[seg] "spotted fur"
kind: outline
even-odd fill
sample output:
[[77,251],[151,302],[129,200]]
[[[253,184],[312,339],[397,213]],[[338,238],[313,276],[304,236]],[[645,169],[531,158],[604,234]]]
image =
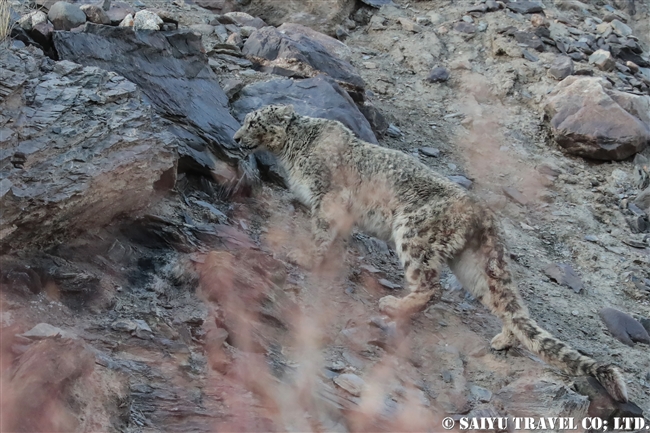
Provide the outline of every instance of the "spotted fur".
[[353,226],[382,238],[394,241],[411,293],[402,299],[388,295],[380,300],[380,309],[390,315],[407,315],[423,308],[428,301],[440,293],[439,276],[442,265],[447,263],[461,283],[503,322],[503,331],[492,339],[491,346],[497,350],[506,349],[519,340],[525,347],[571,375],[591,375],[598,379],[617,401],[627,401],[626,384],[619,370],[610,364],[601,364],[573,349],[540,327],[531,317],[512,279],[506,260],[506,253],[493,214],[464,190],[406,154],[361,141],[340,122],[297,115],[291,106],[268,106],[247,115],[244,124],[234,136],[250,152],[261,147],[274,153],[287,170],[290,187],[298,198],[311,209],[317,261],[323,261],[335,240],[347,238]]

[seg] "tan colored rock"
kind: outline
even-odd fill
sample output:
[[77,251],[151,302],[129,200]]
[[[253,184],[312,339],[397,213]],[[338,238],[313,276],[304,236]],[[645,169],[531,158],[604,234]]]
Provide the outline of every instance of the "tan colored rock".
[[110,25],[111,22],[106,13],[101,6],[93,4],[87,4],[79,7],[85,14],[87,18],[87,21],[97,24]]
[[615,65],[615,61],[610,52],[602,49],[599,49],[589,56],[589,63],[593,64],[603,71],[610,71],[614,69]]
[[645,149],[650,141],[650,127],[647,121],[649,115],[646,108],[650,102],[650,97],[628,94],[614,90],[609,82],[605,78],[570,76],[559,83],[549,95],[545,107],[553,135],[558,144],[566,149],[569,153],[598,160],[621,160]]

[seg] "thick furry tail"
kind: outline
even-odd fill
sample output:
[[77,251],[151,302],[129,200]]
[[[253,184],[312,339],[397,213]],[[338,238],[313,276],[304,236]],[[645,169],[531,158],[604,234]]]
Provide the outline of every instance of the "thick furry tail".
[[587,375],[595,377],[615,400],[622,402],[628,402],[627,388],[622,375],[618,369],[610,364],[599,364],[591,358],[583,355],[563,342],[559,340],[543,329],[530,317],[513,317],[509,322],[509,328],[526,348],[539,355],[548,363],[561,369],[572,376]]

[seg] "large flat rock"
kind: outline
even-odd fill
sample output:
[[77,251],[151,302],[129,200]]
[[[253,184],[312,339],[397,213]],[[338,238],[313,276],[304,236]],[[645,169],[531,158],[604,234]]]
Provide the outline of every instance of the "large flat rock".
[[558,84],[548,97],[545,109],[552,133],[558,144],[572,154],[599,160],[622,160],[644,150],[650,141],[650,97],[634,95],[615,90],[605,78],[569,76]]
[[66,59],[88,66],[95,66],[118,73],[137,85],[163,116],[173,120],[185,130],[177,132],[183,142],[179,152],[189,155],[203,165],[211,166],[211,160],[205,153],[206,146],[220,157],[228,159],[237,157],[237,145],[232,138],[239,125],[229,112],[228,99],[218,83],[216,75],[209,66],[207,57],[202,47],[200,34],[182,31],[166,32],[136,31],[127,27],[113,27],[87,24],[83,32],[57,32],[54,36],[54,43],[61,59]]
[[274,104],[292,104],[298,114],[340,121],[362,139],[372,143],[378,142],[367,120],[359,110],[349,95],[332,79],[323,75],[319,75],[313,78],[303,80],[277,79],[248,85],[240,91],[238,99],[232,103],[233,112],[239,121],[243,121],[246,114],[263,106]]
[[[44,245],[81,231],[106,224],[119,214],[127,214],[141,209],[149,203],[157,188],[171,188],[175,179],[177,155],[177,138],[168,131],[164,122],[142,98],[136,85],[115,73],[66,61],[56,63],[35,52],[3,50],[0,54],[0,171],[0,246],[3,250],[20,248],[30,245]],[[39,68],[41,62],[46,73]]]

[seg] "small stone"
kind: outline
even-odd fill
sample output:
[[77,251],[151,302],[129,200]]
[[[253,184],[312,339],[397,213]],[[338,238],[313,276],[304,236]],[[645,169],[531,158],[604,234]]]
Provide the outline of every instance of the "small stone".
[[492,392],[485,388],[473,384],[470,388],[470,392],[478,402],[487,403],[492,399]]
[[109,25],[112,23],[101,6],[93,4],[86,4],[79,7],[86,14],[87,20],[96,24]]
[[209,36],[213,34],[214,32],[214,26],[207,24],[194,24],[189,26],[189,29],[194,32],[198,33],[204,36]]
[[423,155],[431,157],[438,158],[440,155],[440,150],[436,148],[428,147],[424,147],[419,149],[419,150]]
[[223,84],[223,89],[230,100],[240,91],[245,87],[245,83],[239,80],[232,78],[226,80]]
[[549,25],[548,21],[546,19],[543,15],[537,14],[533,14],[531,17],[531,25],[534,27],[548,27]]
[[238,33],[233,33],[227,38],[226,43],[240,48],[242,47],[244,42],[240,34]]
[[613,336],[623,343],[629,346],[634,346],[635,342],[650,344],[650,336],[643,326],[631,316],[621,311],[611,308],[603,308],[599,313],[601,318]]
[[162,23],[163,25],[163,20],[156,14],[150,11],[146,10],[141,10],[136,13],[134,17],[134,22],[133,26],[135,30],[159,30]]
[[416,23],[423,26],[430,25],[431,23],[431,21],[429,17],[423,16],[419,16],[417,17],[416,18]]
[[598,242],[598,237],[594,235],[585,235],[584,239],[587,241],[592,242]]
[[575,271],[570,264],[555,263],[549,265],[544,269],[544,273],[552,280],[561,285],[571,288],[576,293],[580,293],[583,287],[583,283],[579,275]]
[[521,13],[521,14],[538,13],[543,12],[543,4],[532,1],[519,1],[515,2],[507,2],[506,7],[514,12]]
[[251,35],[258,29],[252,26],[242,26],[239,31],[241,35],[244,39],[249,37]]
[[397,138],[401,137],[403,135],[399,128],[393,124],[389,124],[387,131],[386,129],[386,134],[390,136],[390,137]]
[[629,69],[632,73],[637,74],[635,73],[639,72],[639,66],[635,63],[631,61],[627,61],[625,64]]
[[484,32],[486,31],[488,27],[488,23],[484,21],[480,21],[478,24],[477,29],[479,32]]
[[508,187],[506,186],[502,188],[502,189],[505,195],[512,200],[519,204],[523,206],[527,205],[529,202],[528,198],[516,189],[512,187]]
[[576,61],[582,61],[587,59],[585,58],[587,58],[585,54],[581,52],[576,51],[569,54],[568,55],[570,58]]
[[119,27],[133,27],[134,25],[134,20],[132,15],[130,14],[129,14],[119,23]]
[[468,15],[465,15],[461,18],[464,22],[472,24],[474,21],[472,17]]
[[522,50],[522,53],[523,57],[532,62],[536,62],[540,59],[539,58],[527,50]]
[[360,396],[364,388],[365,384],[364,380],[360,377],[354,374],[349,373],[345,373],[340,375],[333,379],[334,383],[352,395],[358,397]]
[[453,28],[454,30],[461,33],[472,34],[476,33],[476,26],[473,25],[462,21],[456,23]]
[[577,317],[578,315],[579,317],[579,311],[577,310],[572,310],[571,313],[572,315]]
[[426,81],[434,83],[447,81],[450,75],[449,70],[443,67],[434,67],[430,72],[426,79]]
[[617,19],[616,19],[612,21],[611,20],[610,25],[615,32],[621,36],[625,36],[626,37],[631,35],[632,33],[632,29],[628,26],[619,20]]
[[604,71],[610,71],[614,69],[615,65],[615,61],[612,56],[610,52],[602,49],[599,49],[592,54],[589,58],[589,63],[596,65],[600,69]]
[[472,181],[464,176],[460,175],[451,175],[446,177],[448,178],[448,179],[464,188],[469,190],[471,187],[473,183]]
[[399,18],[399,21],[401,25],[404,30],[416,33],[420,33],[423,29],[417,24],[412,21],[405,18]]
[[548,71],[548,75],[560,81],[574,73],[574,65],[572,59],[568,57],[564,56],[559,56],[555,58]]
[[64,1],[57,1],[50,9],[47,16],[49,20],[53,25],[55,30],[70,30],[79,26],[86,22],[86,14],[76,5],[71,4]]
[[386,279],[379,279],[378,282],[383,286],[391,290],[401,289],[402,287],[401,285],[397,284],[394,283]]

